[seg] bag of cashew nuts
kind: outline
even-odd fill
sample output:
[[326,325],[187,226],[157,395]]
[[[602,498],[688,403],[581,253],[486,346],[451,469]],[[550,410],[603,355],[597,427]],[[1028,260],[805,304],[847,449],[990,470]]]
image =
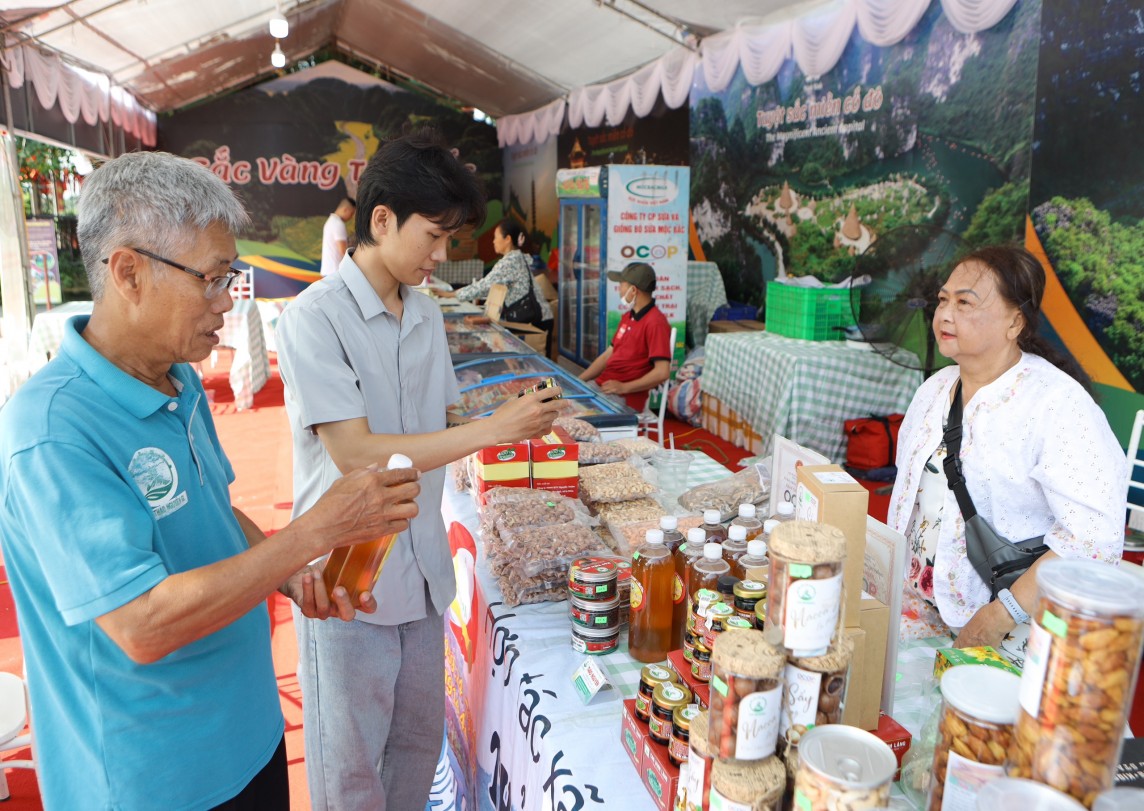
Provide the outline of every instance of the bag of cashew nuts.
[[769,475],[764,483],[757,465],[750,465],[745,469],[718,481],[694,487],[678,496],[678,503],[689,512],[700,513],[707,509],[719,509],[721,521],[726,521],[738,516],[739,505],[749,503],[760,505],[769,499],[770,491]]
[[1033,611],[1026,660],[1019,691],[1020,709],[1006,768],[1007,776],[1031,779],[1070,795],[1090,809],[1099,793],[1113,786],[1127,714],[1133,698],[1144,634],[1144,580],[1107,564],[1085,559],[1055,559],[1044,562],[1037,570],[1038,601]]
[[580,468],[580,480],[581,498],[591,506],[609,503],[630,501],[652,495],[657,489],[645,479],[631,462],[620,462]]

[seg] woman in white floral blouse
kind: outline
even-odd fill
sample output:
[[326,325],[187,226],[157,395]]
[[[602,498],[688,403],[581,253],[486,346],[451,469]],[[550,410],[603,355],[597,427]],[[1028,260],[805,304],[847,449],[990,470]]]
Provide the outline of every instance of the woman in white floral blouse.
[[938,371],[918,389],[902,424],[896,461],[899,469],[887,521],[908,537],[909,553],[903,624],[904,638],[951,633],[957,646],[991,645],[1020,661],[1023,635],[1017,621],[1034,608],[1036,564],[1010,588],[1017,605],[994,599],[966,556],[964,522],[943,471],[943,431],[956,383],[961,380],[964,409],[961,460],[968,489],[977,510],[1004,538],[1017,541],[1041,535],[1050,549],[1042,558],[1081,557],[1117,563],[1123,548],[1127,466],[1124,453],[1088,389],[1088,379],[1072,358],[1063,356],[1037,335],[1046,274],[1037,259],[1020,247],[982,248],[960,262],[942,288],[932,326],[940,353],[958,364]]

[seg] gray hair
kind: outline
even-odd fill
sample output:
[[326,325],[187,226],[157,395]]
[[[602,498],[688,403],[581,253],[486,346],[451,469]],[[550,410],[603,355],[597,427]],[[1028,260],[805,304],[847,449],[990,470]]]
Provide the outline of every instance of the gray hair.
[[216,222],[224,225],[235,235],[250,222],[242,204],[227,185],[208,169],[193,161],[166,152],[136,152],[125,154],[102,165],[85,179],[78,204],[78,240],[93,299],[100,301],[106,288],[107,266],[101,261],[119,247],[142,247],[164,256],[176,256],[192,244],[198,235]]

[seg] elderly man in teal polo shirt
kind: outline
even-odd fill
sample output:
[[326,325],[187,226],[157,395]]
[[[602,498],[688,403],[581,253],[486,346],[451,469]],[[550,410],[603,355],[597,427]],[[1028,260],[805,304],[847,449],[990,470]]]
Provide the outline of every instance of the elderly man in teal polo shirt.
[[235,476],[218,439],[201,383],[189,364],[209,356],[233,301],[226,291],[235,277],[236,233],[247,221],[241,205],[222,181],[193,162],[164,153],[134,153],[109,161],[86,179],[80,201],[78,235],[94,301],[92,316],[69,321],[59,356],[19,390],[0,412],[0,541],[17,608],[25,659],[42,796],[46,809],[288,809],[283,720],[270,653],[268,616],[262,603],[278,588],[293,598],[307,617],[352,619],[355,613],[343,589],[330,596],[307,563],[337,547],[402,530],[416,513],[417,472],[362,469],[340,479],[310,509],[269,540],[230,500],[228,486]]

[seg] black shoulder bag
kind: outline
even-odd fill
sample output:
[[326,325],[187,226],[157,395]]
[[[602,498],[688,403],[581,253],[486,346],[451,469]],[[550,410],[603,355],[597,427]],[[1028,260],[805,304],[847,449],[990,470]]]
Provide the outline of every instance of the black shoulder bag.
[[954,493],[964,521],[967,555],[975,571],[990,588],[992,598],[996,598],[999,591],[1008,588],[1050,548],[1043,543],[1044,535],[1014,543],[1004,538],[978,513],[968,492],[959,457],[963,425],[962,382],[958,380],[944,433],[947,455],[943,464],[949,487]]

